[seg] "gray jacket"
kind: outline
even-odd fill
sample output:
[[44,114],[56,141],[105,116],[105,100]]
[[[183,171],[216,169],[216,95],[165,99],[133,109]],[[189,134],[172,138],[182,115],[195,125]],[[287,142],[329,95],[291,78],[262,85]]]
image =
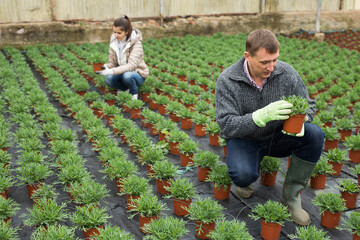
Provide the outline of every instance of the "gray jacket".
[[215,92],[216,106],[216,118],[221,130],[220,136],[225,139],[230,138],[241,138],[255,140],[265,140],[270,138],[275,129],[281,129],[284,121],[274,121],[268,122],[266,126],[261,128],[256,125],[252,118],[252,113],[257,110],[266,106],[272,102],[280,100],[282,96],[299,95],[307,98],[311,108],[307,116],[311,122],[313,118],[315,109],[315,104],[314,100],[310,99],[306,87],[301,78],[294,68],[285,62],[278,61],[274,70],[265,84],[261,92],[254,86],[253,86],[243,70],[244,56],[239,61],[234,64],[221,73],[217,81]]

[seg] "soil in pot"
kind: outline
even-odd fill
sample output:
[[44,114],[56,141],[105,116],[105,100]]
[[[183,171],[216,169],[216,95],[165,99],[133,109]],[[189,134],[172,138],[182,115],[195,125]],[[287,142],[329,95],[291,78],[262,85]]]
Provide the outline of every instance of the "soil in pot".
[[283,130],[288,133],[296,133],[294,134],[300,133],[304,122],[305,114],[298,114],[300,115],[295,115],[291,116],[286,120],[283,123]]

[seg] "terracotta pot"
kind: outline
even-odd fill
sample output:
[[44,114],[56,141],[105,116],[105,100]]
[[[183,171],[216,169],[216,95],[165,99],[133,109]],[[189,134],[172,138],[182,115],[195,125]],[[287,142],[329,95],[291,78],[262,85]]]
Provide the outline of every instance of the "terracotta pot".
[[341,196],[345,201],[346,207],[349,209],[354,209],[356,206],[356,202],[359,195],[359,192],[355,193],[352,193],[340,191],[341,195]]
[[116,183],[118,191],[118,192],[122,192],[123,190],[123,180],[125,179],[121,178],[115,178]]
[[159,109],[158,108],[158,104],[154,102],[155,101],[150,99],[149,104],[149,108],[153,110]]
[[147,174],[148,177],[152,177],[152,176],[155,172],[152,168],[152,166],[148,164],[146,164]]
[[284,120],[283,125],[283,130],[288,133],[300,133],[304,122],[305,114],[300,114],[291,116],[286,120]]
[[330,160],[329,162],[332,166],[334,171],[336,172],[330,175],[336,176],[339,176],[340,175],[343,163],[331,162]]
[[349,150],[349,158],[351,162],[356,163],[360,163],[360,150]]
[[124,104],[122,104],[123,113],[124,112],[130,112],[130,109]]
[[179,75],[178,77],[180,81],[182,81],[186,82],[187,80],[187,79],[186,75]]
[[184,167],[189,166],[193,166],[194,164],[193,158],[193,154],[186,155],[182,153],[180,153],[180,158],[181,166]]
[[110,106],[115,105],[115,99],[111,99],[113,100],[105,100],[106,103]]
[[166,141],[166,136],[164,132],[163,134],[160,130],[159,133],[159,141]]
[[333,149],[338,147],[338,142],[340,141],[336,140],[325,140],[324,145],[324,151],[329,151],[327,150]]
[[191,110],[192,111],[194,111],[194,108],[195,104],[185,104],[185,107]]
[[163,104],[159,104],[158,107],[158,113],[162,115],[165,115],[167,112],[166,107],[167,106]]
[[332,126],[332,122],[327,122],[325,123],[324,123],[323,127],[327,127],[325,126],[330,127]]
[[181,128],[185,130],[187,129],[191,129],[192,127],[192,122],[191,118],[181,118]]
[[85,95],[87,91],[76,91],[76,95],[77,94],[80,96],[84,96]]
[[44,183],[45,182],[39,182],[41,183],[27,184],[26,183],[29,198],[31,198],[31,197],[35,191],[39,189]]
[[122,143],[127,143],[127,139],[126,136],[122,135],[120,135]]
[[194,129],[195,133],[194,131],[195,136],[205,136],[206,134],[206,130],[204,128],[207,126],[204,124],[194,124]]
[[174,143],[173,142],[169,142],[170,149],[170,153],[174,155],[179,155],[180,153],[178,146],[179,144],[178,142]]
[[352,132],[351,130],[344,130],[338,129],[339,134],[340,132],[341,138],[340,136],[340,141],[344,141],[346,137],[351,136]]
[[8,150],[7,146],[6,148],[1,148],[2,151],[7,151]]
[[360,236],[356,234],[353,234],[353,240],[360,240]]
[[342,212],[337,212],[333,213],[328,211],[326,211],[322,214],[321,215],[321,225],[327,228],[331,229],[335,229],[339,224]]
[[276,223],[266,222],[261,219],[261,237],[265,240],[272,240],[279,239],[282,226],[281,224]]
[[213,187],[214,197],[219,200],[223,200],[228,199],[230,195],[230,191],[231,185],[222,185],[218,188],[215,187],[215,184],[213,184]]
[[227,145],[223,146],[224,157],[228,156],[227,155],[227,146],[225,146]]
[[190,205],[192,201],[192,199],[186,200],[176,199],[174,198],[173,200],[174,214],[178,216],[184,216],[188,214],[189,213],[187,209]]
[[143,93],[142,96],[142,101],[146,103],[150,101],[149,97],[150,93]]
[[109,126],[113,124],[113,122],[114,116],[106,116],[107,125]]
[[215,135],[209,134],[209,144],[214,146],[218,146],[220,145],[219,140],[219,134],[213,134]]
[[146,233],[148,233],[144,231],[143,228],[145,225],[146,224],[150,223],[153,219],[157,219],[159,217],[157,216],[152,216],[148,217],[146,216],[142,216],[140,213],[139,218],[139,227],[141,232]]
[[5,199],[7,199],[7,191],[5,191],[1,193],[0,196],[1,196]]
[[205,181],[208,177],[208,175],[211,170],[209,167],[198,167],[198,180],[201,181]]
[[105,64],[102,63],[93,63],[93,70],[94,72],[99,71],[103,70],[102,69],[101,67]]
[[148,126],[149,126],[150,135],[155,135],[159,134],[159,133],[153,125],[154,124],[150,124],[150,122]]
[[311,177],[310,180],[310,184],[311,188],[316,189],[321,189],[325,188],[327,175],[325,174],[321,174],[314,177]]
[[266,186],[271,186],[275,185],[277,173],[277,171],[273,172],[265,173],[261,173],[261,184],[265,185]]
[[214,231],[215,230],[216,222],[206,223],[202,223],[198,221],[195,221],[196,226],[195,233],[196,231],[196,236],[200,239],[210,239],[210,238],[206,236],[208,235],[210,231]]
[[94,228],[86,229],[83,231],[84,235],[84,239],[98,239],[96,238],[92,238],[95,237],[97,235],[99,235],[99,231],[98,228],[102,228],[103,230],[104,226],[105,225],[102,225],[97,228]]
[[163,194],[167,194],[170,192],[165,189],[165,186],[168,187],[170,186],[170,182],[169,184],[170,179],[165,179],[159,180],[161,179],[156,179],[156,181],[157,189],[158,193]]
[[131,204],[133,204],[133,201],[141,197],[139,196],[131,195],[127,194],[126,196],[127,204],[127,209],[130,210],[134,209],[133,205],[132,207]]
[[133,119],[137,119],[141,118],[141,108],[137,109],[130,109],[130,118]]
[[175,122],[179,122],[180,121],[180,117],[179,117],[174,113],[170,113],[169,116],[171,121]]

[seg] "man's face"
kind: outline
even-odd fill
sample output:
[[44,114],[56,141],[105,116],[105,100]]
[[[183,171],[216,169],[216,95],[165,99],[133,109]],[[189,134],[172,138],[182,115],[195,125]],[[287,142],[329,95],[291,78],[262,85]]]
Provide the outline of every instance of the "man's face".
[[279,50],[275,53],[271,54],[266,51],[265,48],[260,48],[256,53],[254,56],[249,56],[251,55],[247,52],[244,53],[245,58],[248,63],[248,66],[251,77],[255,79],[264,79],[268,78],[273,71],[277,63],[277,62],[279,55]]
[[118,27],[113,27],[113,32],[117,40],[120,41],[124,39],[127,34],[127,32],[125,32],[122,28]]

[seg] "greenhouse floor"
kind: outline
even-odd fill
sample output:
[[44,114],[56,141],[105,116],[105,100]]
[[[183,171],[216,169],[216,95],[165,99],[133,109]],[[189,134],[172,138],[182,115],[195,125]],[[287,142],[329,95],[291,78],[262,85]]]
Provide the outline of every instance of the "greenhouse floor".
[[[63,120],[62,124],[67,128],[73,129],[78,135],[79,146],[80,152],[86,161],[86,166],[99,183],[104,183],[110,191],[110,196],[105,199],[100,205],[107,208],[109,213],[112,217],[108,222],[119,227],[134,235],[135,239],[142,239],[144,235],[139,229],[138,216],[129,219],[130,214],[126,211],[126,201],[125,196],[118,196],[115,181],[107,181],[102,178],[106,175],[99,171],[102,167],[100,162],[97,158],[97,154],[80,127],[69,115],[54,97],[50,94],[48,89],[39,73],[35,69],[29,62],[41,87],[48,95],[49,100],[58,111]],[[248,217],[253,207],[258,203],[263,204],[269,199],[279,201],[281,196],[282,186],[287,165],[287,159],[282,159],[282,173],[278,173],[275,186],[268,187],[260,184],[260,179],[255,183],[253,196],[248,199],[239,198],[232,192],[229,199],[218,202],[225,207],[225,215],[228,220],[237,219],[245,222],[250,234],[256,239],[261,239],[260,234],[260,220],[255,221]],[[9,197],[13,198],[16,202],[21,203],[21,209],[12,220],[12,224],[20,228],[18,234],[22,240],[29,239],[34,229],[34,228],[23,225],[23,214],[27,213],[27,209],[32,207],[33,202],[28,196],[26,186],[22,185],[10,189]],[[309,187],[302,191],[302,201],[303,207],[311,214],[312,225],[324,230],[331,239],[351,239],[351,234],[345,231],[326,229],[320,225],[320,220],[319,209],[311,204],[311,201],[320,190],[315,191]],[[212,183],[208,182],[200,182],[197,178],[197,170],[194,168],[183,168],[183,175],[191,179],[197,188],[198,192],[201,197],[213,197]],[[219,155],[223,162],[225,159],[222,147],[209,145],[207,136],[203,137],[195,137],[192,129],[190,130],[184,130],[190,137],[199,142],[202,150],[209,150]],[[343,167],[342,174],[338,177],[334,177],[328,176],[326,189],[320,191],[338,191],[336,187],[341,178],[351,176],[355,178],[355,176],[350,174],[349,168],[351,163]],[[75,204],[69,201],[68,193],[63,191],[62,186],[56,183],[57,179],[55,173],[52,179],[47,179],[47,183],[53,184],[59,194],[58,199],[68,203],[68,209],[75,210]],[[281,235],[280,239],[289,239],[287,234],[295,234],[297,225],[292,222],[286,222],[282,229]],[[156,190],[155,180],[152,180],[153,192],[166,203],[169,210],[163,212],[164,215],[173,215],[172,205],[171,200],[163,198]],[[186,226],[189,232],[186,236],[180,239],[197,239],[195,235],[195,225],[193,221],[189,220]],[[129,146],[120,142],[122,141],[118,138],[119,145],[123,148],[128,155],[129,160],[137,161],[136,155],[129,151]],[[149,129],[141,126],[140,120],[134,120],[140,128],[147,132],[149,137],[156,143],[158,140],[158,135],[154,136],[149,134]],[[180,156],[168,154],[168,158],[179,167],[180,163]],[[16,153],[18,149],[15,147],[10,147],[8,151],[13,155],[13,166],[16,166]],[[43,137],[42,142],[47,146],[43,154],[53,157],[47,150],[49,149],[47,138]],[[142,175],[146,175],[146,166],[138,165]],[[78,238],[83,239],[83,233],[78,229],[75,234]],[[130,117],[128,112],[123,114],[127,117]],[[71,225],[69,220],[64,224]],[[13,128],[11,132],[16,132]],[[183,218],[187,221],[187,216]]]

